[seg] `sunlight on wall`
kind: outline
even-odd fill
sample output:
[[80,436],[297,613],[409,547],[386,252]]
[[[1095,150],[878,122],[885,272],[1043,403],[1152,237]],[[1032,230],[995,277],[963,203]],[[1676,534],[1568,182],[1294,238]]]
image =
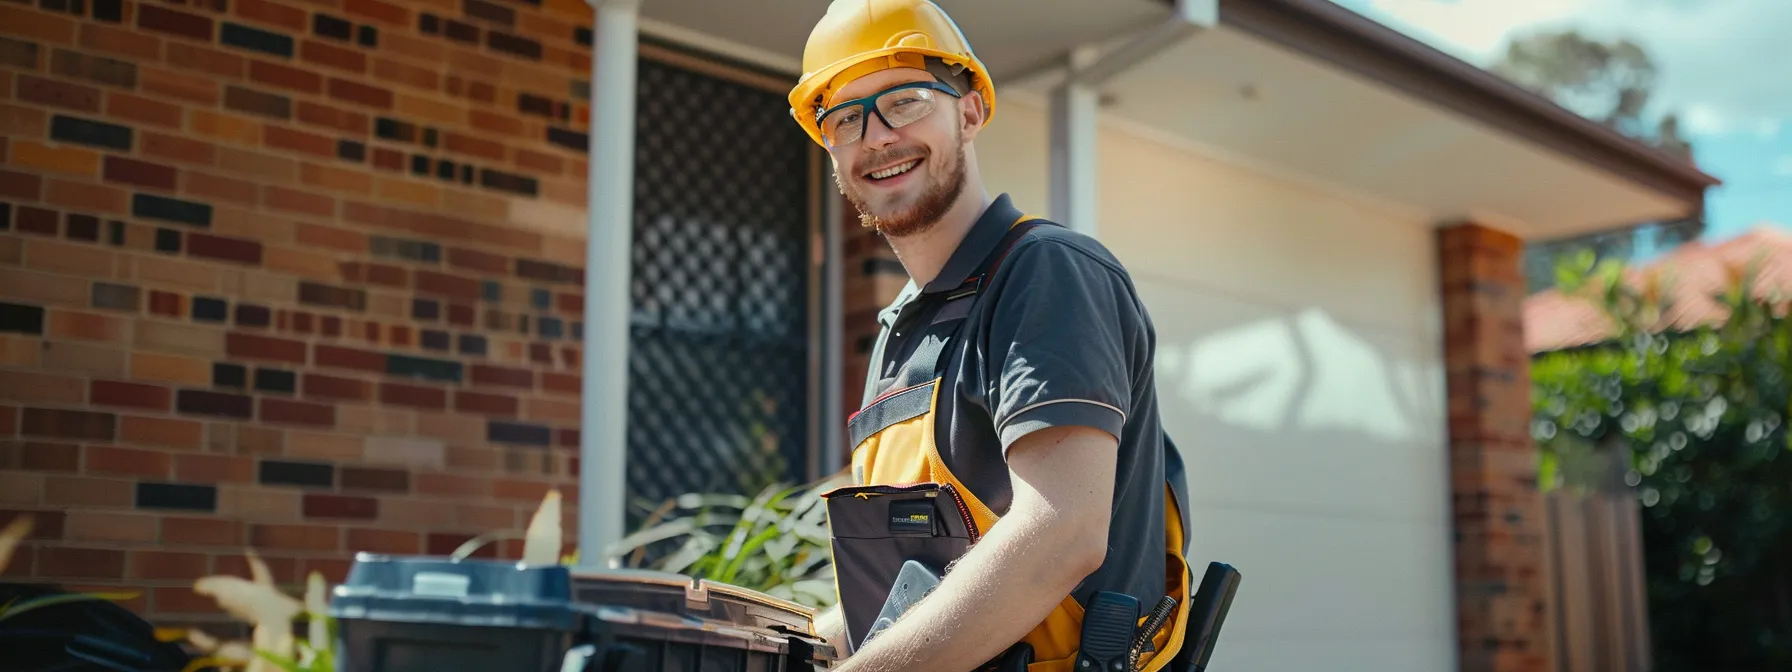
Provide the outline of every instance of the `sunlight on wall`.
[[1302,428],[1353,431],[1390,442],[1407,442],[1429,437],[1435,433],[1415,424],[1436,413],[1439,388],[1411,362],[1390,362],[1367,342],[1333,320],[1323,309],[1309,308],[1291,316],[1229,327],[1180,347],[1160,348],[1157,359],[1160,389],[1179,395],[1189,406],[1226,422],[1272,432],[1292,421]]

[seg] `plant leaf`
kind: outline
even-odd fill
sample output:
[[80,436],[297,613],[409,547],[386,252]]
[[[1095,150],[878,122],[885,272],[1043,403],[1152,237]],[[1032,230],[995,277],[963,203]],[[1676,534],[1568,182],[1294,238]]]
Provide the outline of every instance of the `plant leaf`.
[[763,547],[765,556],[772,561],[781,561],[790,556],[798,544],[800,540],[792,536],[781,536],[764,541]]
[[497,540],[518,538],[523,535],[514,530],[495,530],[477,536],[460,545],[449,556],[456,561],[463,560],[487,544]]
[[218,575],[198,579],[194,585],[194,592],[215,599],[223,609],[234,616],[257,626],[279,624],[290,624],[293,618],[303,610],[299,601],[282,593],[276,588],[251,582],[234,576]]
[[698,518],[694,516],[678,518],[635,532],[611,544],[606,550],[606,555],[617,556],[647,545],[694,531],[698,526]]
[[218,656],[206,656],[193,659],[183,668],[181,672],[197,672],[211,668],[237,668],[247,666],[251,660]]
[[251,579],[255,584],[270,587],[275,586],[271,572],[266,564],[251,547],[245,551],[246,561],[251,571]]
[[315,649],[327,649],[330,645],[330,639],[326,628],[327,610],[327,589],[325,580],[321,572],[311,571],[307,578],[307,587],[305,595],[305,607],[308,624],[308,645]]
[[562,497],[558,489],[547,491],[537,510],[533,515],[526,531],[522,562],[533,565],[551,565],[556,564],[562,544],[561,503]]
[[17,548],[24,538],[30,534],[35,522],[32,515],[27,514],[17,516],[4,528],[0,530],[0,572],[4,572]]
[[10,601],[5,609],[0,611],[0,622],[5,620],[36,609],[63,604],[87,601],[116,600],[126,600],[136,598],[140,593],[117,593],[68,593],[42,596],[14,604]]
[[692,574],[699,574],[692,566],[720,545],[711,537],[698,536],[690,539],[676,552],[664,559],[657,568],[663,571],[682,573],[688,569],[692,569]]
[[736,574],[741,568],[743,562],[768,541],[778,536],[778,530],[774,527],[770,527],[754,535],[740,546],[735,553],[730,555],[730,561],[724,570],[720,580],[725,583],[733,584],[736,579]]
[[691,493],[678,496],[676,501],[679,507],[685,509],[700,509],[710,507],[720,507],[738,509],[747,508],[752,501],[748,498],[740,495]]

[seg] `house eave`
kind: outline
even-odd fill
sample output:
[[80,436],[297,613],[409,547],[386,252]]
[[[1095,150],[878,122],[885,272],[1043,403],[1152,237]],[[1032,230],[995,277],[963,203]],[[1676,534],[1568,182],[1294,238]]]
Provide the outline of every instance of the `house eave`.
[[1468,63],[1327,0],[1221,0],[1220,23],[1379,82],[1415,98],[1572,157],[1684,203],[1687,215],[1700,211],[1706,189],[1722,183],[1690,163],[1570,111],[1506,79]]

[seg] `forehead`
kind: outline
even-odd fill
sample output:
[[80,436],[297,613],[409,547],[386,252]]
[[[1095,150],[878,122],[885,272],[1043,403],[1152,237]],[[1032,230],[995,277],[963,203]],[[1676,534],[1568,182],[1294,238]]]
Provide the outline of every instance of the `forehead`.
[[927,71],[915,68],[899,67],[877,71],[859,78],[836,90],[826,104],[831,106],[840,102],[865,97],[896,85],[920,81],[931,81],[935,78]]

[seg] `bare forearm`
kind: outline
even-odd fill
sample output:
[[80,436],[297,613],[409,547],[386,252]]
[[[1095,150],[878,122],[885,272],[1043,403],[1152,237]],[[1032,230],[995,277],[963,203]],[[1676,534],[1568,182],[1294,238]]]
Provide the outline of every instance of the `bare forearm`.
[[878,670],[968,670],[997,656],[1032,630],[1100,562],[1076,551],[1075,529],[1067,518],[1049,510],[1025,517],[1009,516],[958,562],[936,590],[839,669],[854,672]]

